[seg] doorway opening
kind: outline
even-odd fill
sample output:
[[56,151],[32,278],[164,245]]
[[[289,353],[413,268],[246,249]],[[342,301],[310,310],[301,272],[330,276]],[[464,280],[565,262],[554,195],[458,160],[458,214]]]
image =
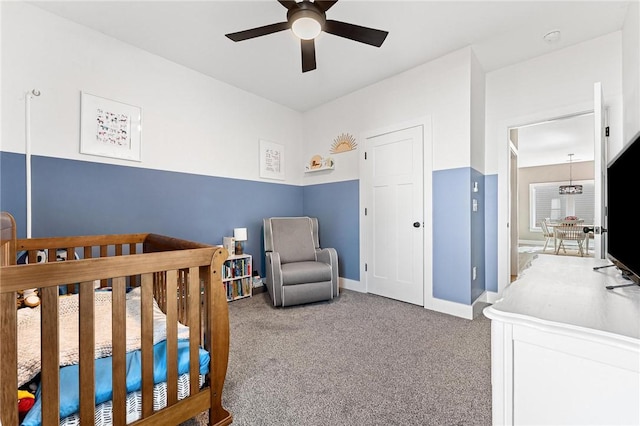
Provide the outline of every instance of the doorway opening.
[[[591,244],[591,249],[581,241],[559,241],[555,238],[554,227],[566,219],[575,217],[585,225],[594,223],[594,208],[596,200],[594,192],[594,176],[598,173],[594,159],[594,111],[587,111],[515,127],[509,129],[510,169],[510,202],[511,262],[510,269],[511,281],[515,280],[530,264],[533,259],[540,255],[575,256],[593,256],[593,240],[587,236],[586,244]],[[570,184],[582,185],[583,193],[560,194],[559,186]]]

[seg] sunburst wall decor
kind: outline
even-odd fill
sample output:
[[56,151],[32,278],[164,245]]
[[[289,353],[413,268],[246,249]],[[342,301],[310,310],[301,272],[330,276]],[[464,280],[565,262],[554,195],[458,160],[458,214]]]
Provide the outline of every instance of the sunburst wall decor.
[[331,154],[336,154],[353,150],[355,150],[357,146],[354,136],[347,133],[344,133],[335,138],[330,151]]

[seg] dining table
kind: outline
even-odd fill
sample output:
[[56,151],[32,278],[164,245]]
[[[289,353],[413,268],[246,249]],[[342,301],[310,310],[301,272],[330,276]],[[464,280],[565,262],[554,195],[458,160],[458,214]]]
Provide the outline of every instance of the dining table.
[[578,245],[578,249],[580,256],[589,255],[589,240],[593,238],[593,231],[584,232],[584,228],[589,228],[593,229],[594,225],[586,224],[581,220],[558,220],[556,221],[549,221],[547,225],[551,228],[554,234],[554,240],[555,254],[559,254],[560,248],[562,248],[566,254],[566,248],[563,243],[565,240],[572,241],[576,241]]

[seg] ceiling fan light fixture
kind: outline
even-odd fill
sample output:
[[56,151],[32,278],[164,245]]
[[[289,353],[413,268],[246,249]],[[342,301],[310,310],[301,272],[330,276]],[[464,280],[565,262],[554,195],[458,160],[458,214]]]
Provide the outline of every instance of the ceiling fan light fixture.
[[295,20],[292,25],[292,30],[295,35],[299,38],[305,40],[315,39],[320,33],[322,28],[318,21],[311,17],[302,17]]
[[291,22],[291,28],[294,34],[299,38],[303,40],[308,40],[315,39],[321,32],[326,19],[321,13],[315,9],[313,4],[308,5],[304,2],[300,9],[291,10],[288,17],[289,22]]

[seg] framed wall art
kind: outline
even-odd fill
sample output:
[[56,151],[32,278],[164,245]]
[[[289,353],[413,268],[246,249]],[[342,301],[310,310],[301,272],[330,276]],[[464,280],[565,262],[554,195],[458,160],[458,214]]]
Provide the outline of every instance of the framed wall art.
[[260,140],[260,177],[264,178],[285,180],[285,167],[284,146],[282,145],[264,140]]
[[80,153],[86,154],[135,161],[141,161],[141,119],[142,111],[140,107],[135,106],[86,93],[81,91],[81,106]]

